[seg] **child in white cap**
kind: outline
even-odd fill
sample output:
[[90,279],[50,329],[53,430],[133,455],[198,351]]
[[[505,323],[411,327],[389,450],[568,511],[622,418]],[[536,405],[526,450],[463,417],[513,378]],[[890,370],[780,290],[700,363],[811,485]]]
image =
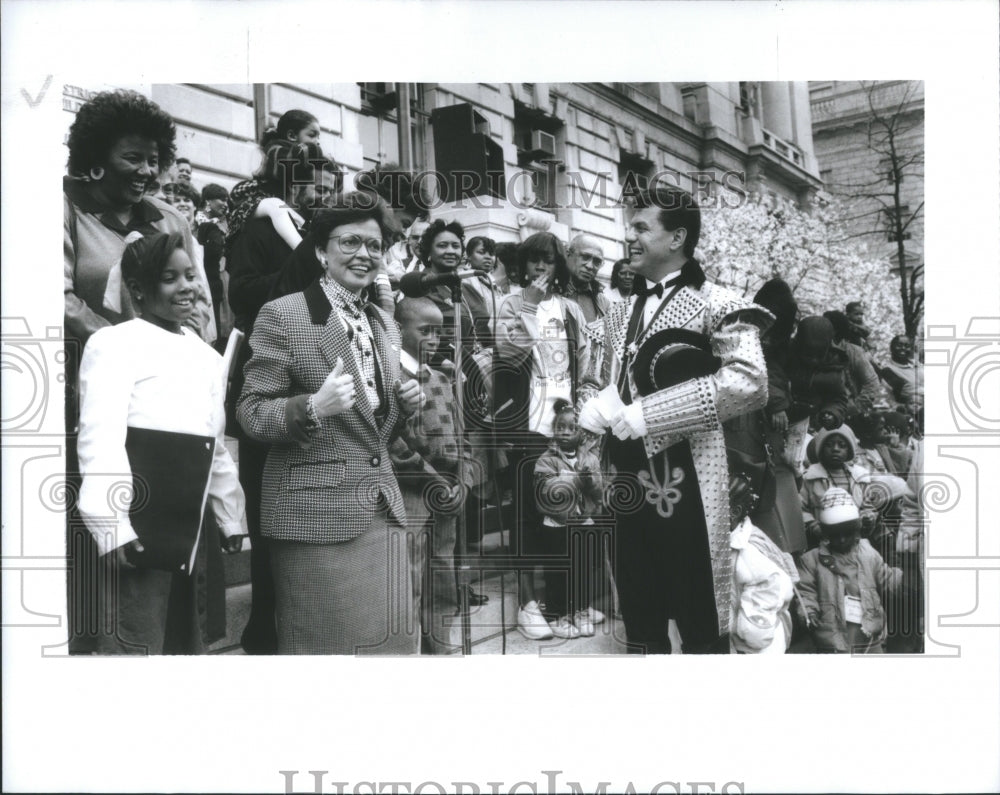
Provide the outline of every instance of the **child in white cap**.
[[811,548],[819,542],[818,514],[823,497],[831,487],[838,487],[852,497],[855,505],[859,508],[866,535],[875,527],[876,511],[868,498],[868,487],[871,482],[870,472],[855,462],[858,445],[853,433],[846,424],[833,429],[821,429],[808,444],[807,454],[811,464],[803,475],[800,493],[803,511],[803,519]]
[[888,566],[868,541],[860,537],[861,523],[858,508],[850,494],[838,487],[831,487],[823,497],[818,514],[822,537],[819,547],[804,554],[799,563],[799,591],[818,653],[883,653],[886,634],[886,616],[879,592],[896,592],[901,585],[903,573],[900,569]]

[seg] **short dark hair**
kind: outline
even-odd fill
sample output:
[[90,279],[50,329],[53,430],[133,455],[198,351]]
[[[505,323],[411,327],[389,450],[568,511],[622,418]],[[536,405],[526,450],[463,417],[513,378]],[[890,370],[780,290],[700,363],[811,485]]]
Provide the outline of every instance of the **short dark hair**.
[[491,238],[483,236],[477,236],[472,238],[467,242],[465,250],[467,255],[471,255],[476,248],[481,245],[486,253],[495,256],[496,252],[496,244]]
[[618,260],[614,263],[610,277],[610,286],[613,290],[619,287],[619,276],[623,268],[630,265],[630,258],[623,258]]
[[426,211],[422,210],[414,194],[413,178],[414,172],[401,169],[399,165],[394,163],[385,163],[357,173],[354,177],[355,189],[377,192],[390,206],[393,210],[404,212],[415,218],[423,214],[426,221]]
[[394,319],[401,328],[407,322],[418,315],[421,308],[425,309],[430,308],[439,309],[432,299],[425,297],[402,297],[396,304],[394,312]]
[[883,412],[882,417],[887,428],[895,430],[902,435],[911,435],[913,432],[913,422],[911,418],[900,412],[896,411]]
[[201,190],[201,200],[203,204],[211,200],[217,199],[228,200],[228,191],[223,187],[215,183],[209,183]]
[[197,208],[201,203],[201,195],[198,190],[189,184],[184,182],[173,182],[163,186],[164,192],[172,192],[175,197],[182,196],[189,199]]
[[183,163],[188,163],[186,164],[192,165],[190,159],[183,157],[177,157],[174,162],[175,165],[179,165]]
[[701,223],[700,208],[691,194],[679,188],[656,182],[652,187],[638,191],[635,195],[635,207],[642,210],[651,207],[659,208],[659,222],[666,231],[672,231],[682,228],[686,231],[683,253],[689,258],[693,256],[700,237]]
[[517,267],[517,244],[508,242],[497,243],[495,249],[495,254],[498,260],[503,263],[509,277],[513,276]]
[[570,279],[570,274],[567,266],[564,246],[561,240],[551,233],[539,232],[529,237],[520,244],[517,249],[517,255],[518,283],[522,286],[527,286],[533,279],[527,275],[527,263],[539,259],[547,261],[551,259],[555,264],[552,285],[553,293],[562,294]]
[[845,313],[835,310],[829,310],[823,313],[823,316],[831,322],[834,330],[834,341],[839,342],[846,339],[850,336],[851,332],[850,321]]
[[437,219],[429,225],[422,235],[419,244],[419,252],[421,260],[425,263],[429,264],[430,260],[430,255],[433,244],[437,236],[445,232],[449,232],[458,237],[460,241],[464,241],[464,227],[457,221],[452,221],[447,223],[442,219]]
[[309,235],[314,245],[322,247],[326,245],[332,231],[339,226],[373,218],[378,224],[383,241],[391,241],[399,229],[391,210],[376,193],[365,191],[357,191],[338,197],[334,205],[317,209],[311,223]]
[[856,309],[859,310],[864,311],[864,306],[862,302],[858,301],[848,302],[845,307],[845,313],[849,313]]
[[260,144],[261,148],[266,150],[270,145],[280,140],[288,141],[289,134],[296,134],[309,125],[314,123],[319,124],[318,120],[312,113],[299,109],[292,109],[284,113],[279,119],[276,127],[269,127],[264,131]]
[[92,168],[105,164],[114,143],[126,136],[135,135],[155,141],[157,146],[159,166],[161,172],[174,163],[176,131],[174,120],[156,104],[137,92],[126,90],[97,93],[79,109],[69,131],[68,144],[69,153],[68,168],[70,175],[78,177],[87,176]]
[[157,283],[171,253],[176,249],[184,249],[184,238],[179,232],[155,232],[130,242],[124,250],[121,260],[122,281],[127,286],[134,281],[147,290]]

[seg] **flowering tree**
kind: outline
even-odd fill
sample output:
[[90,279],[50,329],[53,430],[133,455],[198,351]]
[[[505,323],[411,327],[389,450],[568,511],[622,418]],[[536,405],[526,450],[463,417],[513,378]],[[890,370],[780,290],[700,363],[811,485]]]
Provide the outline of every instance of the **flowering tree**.
[[848,302],[862,300],[866,310],[866,322],[872,331],[871,342],[880,353],[887,352],[890,339],[904,330],[896,286],[884,259],[870,257],[863,242],[850,238],[844,225],[844,211],[839,203],[815,198],[806,212],[786,200],[754,196],[736,208],[723,206],[704,209],[702,231],[697,252],[709,277],[750,297],[768,280],[777,277],[789,283],[798,304],[800,318],[833,309],[843,311]]

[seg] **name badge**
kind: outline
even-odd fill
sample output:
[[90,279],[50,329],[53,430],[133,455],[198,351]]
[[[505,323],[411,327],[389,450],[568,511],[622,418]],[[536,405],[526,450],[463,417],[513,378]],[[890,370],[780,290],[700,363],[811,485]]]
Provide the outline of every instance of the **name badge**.
[[849,595],[845,595],[844,606],[844,613],[845,621],[849,623],[862,624],[862,611],[861,602],[859,598]]

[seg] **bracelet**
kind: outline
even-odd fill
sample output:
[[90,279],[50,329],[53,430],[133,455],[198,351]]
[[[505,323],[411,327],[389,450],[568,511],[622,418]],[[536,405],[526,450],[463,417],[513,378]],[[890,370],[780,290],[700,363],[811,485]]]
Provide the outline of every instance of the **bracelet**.
[[320,420],[316,411],[314,403],[315,395],[310,395],[307,399],[306,407],[307,417],[311,425],[320,426]]

